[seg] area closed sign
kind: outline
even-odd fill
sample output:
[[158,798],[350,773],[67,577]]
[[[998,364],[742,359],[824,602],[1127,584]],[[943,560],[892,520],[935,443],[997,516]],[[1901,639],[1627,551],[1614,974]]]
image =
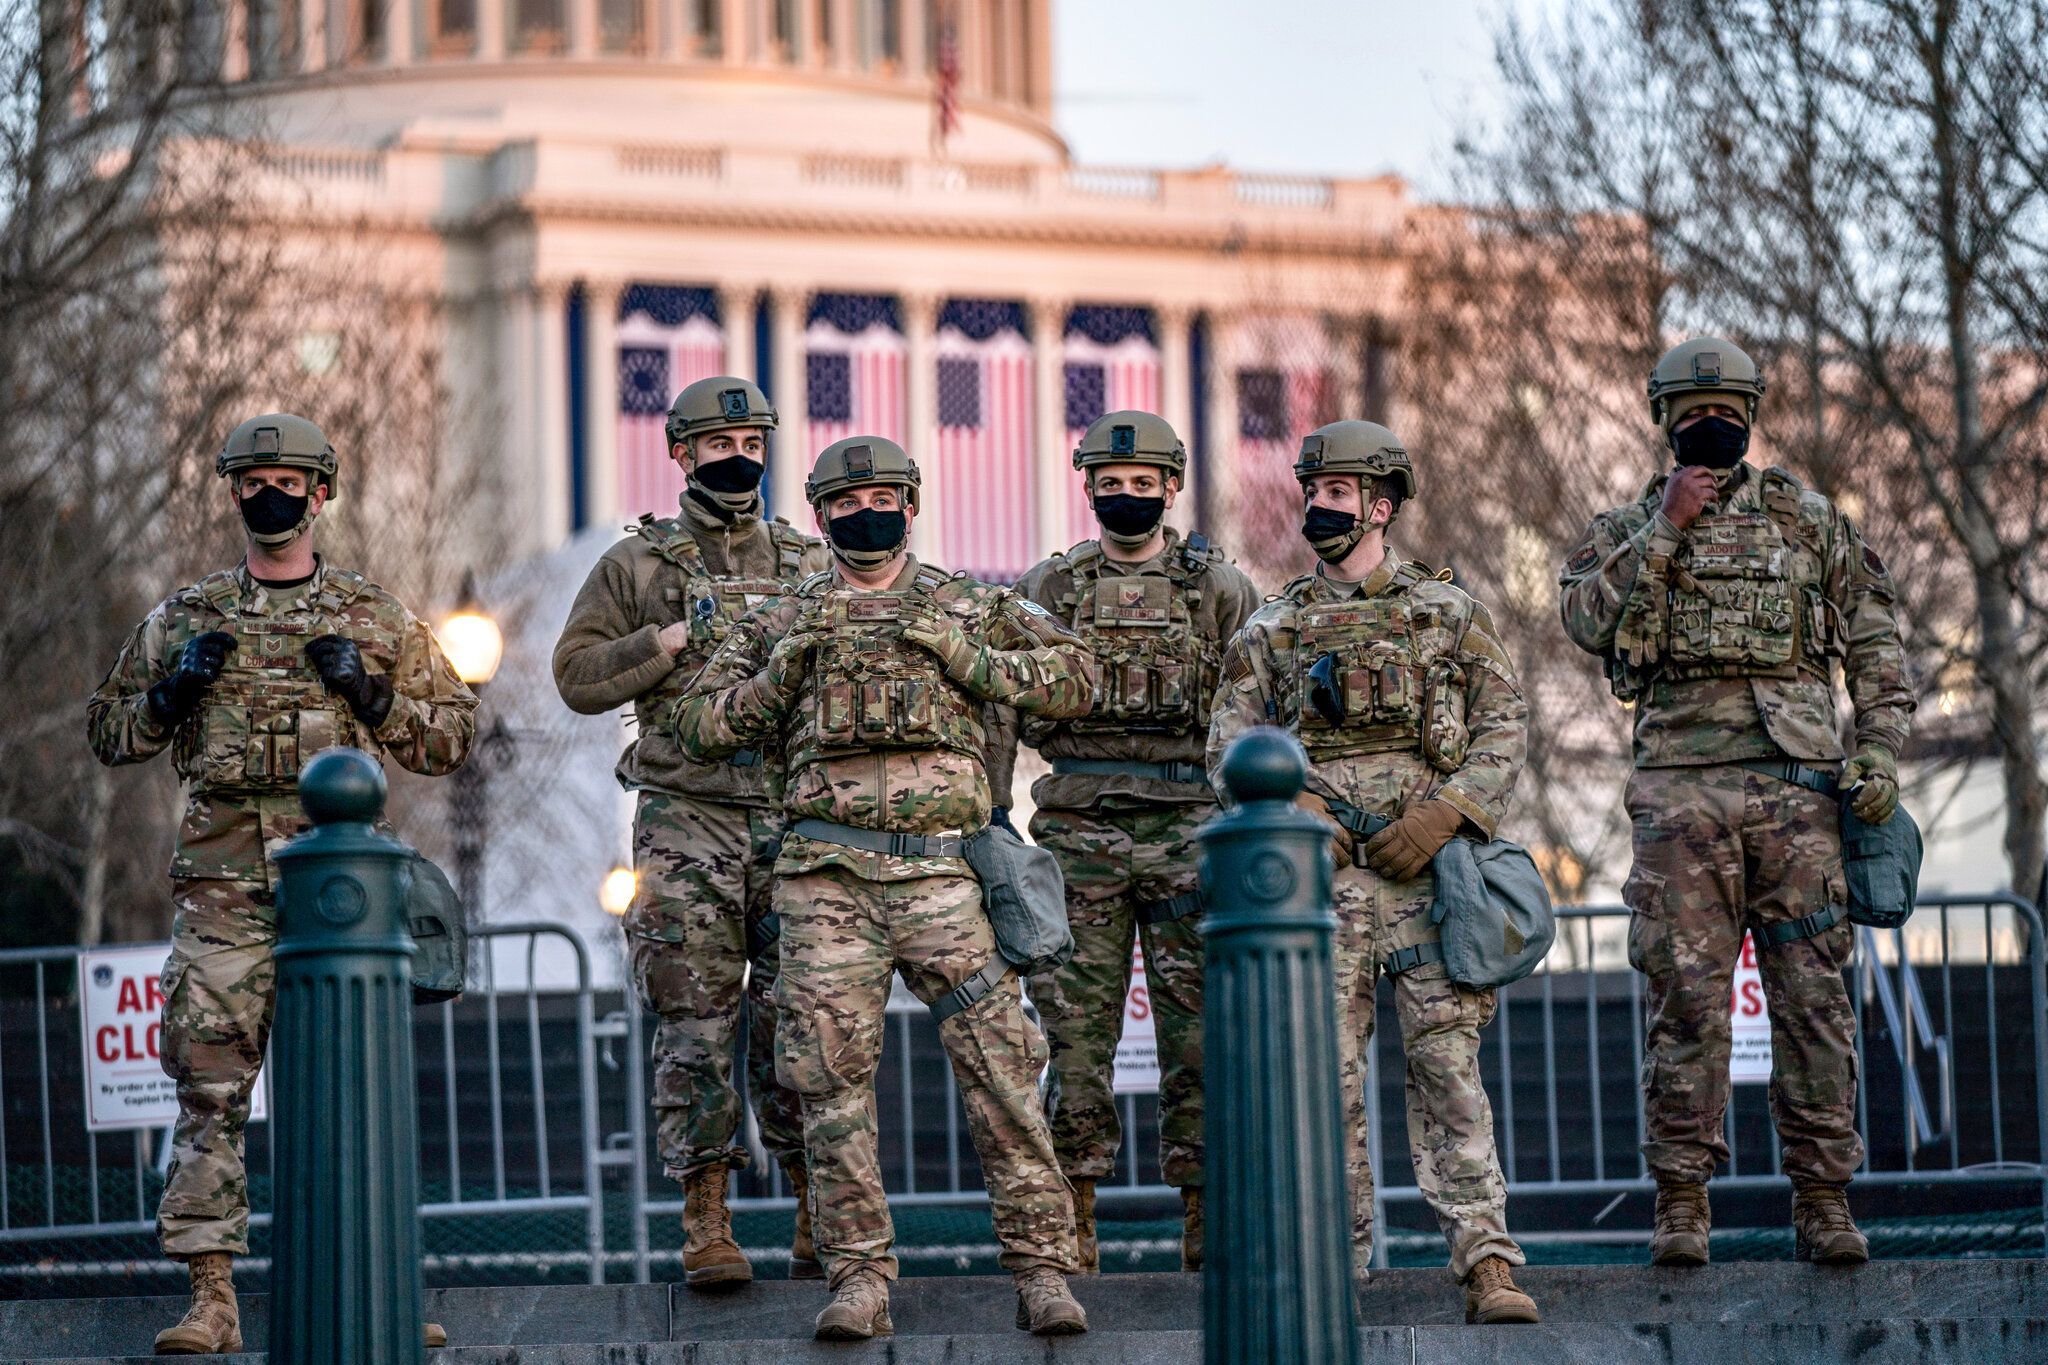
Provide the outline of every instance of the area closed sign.
[[[93,950],[77,955],[84,1060],[85,1108],[89,1132],[165,1126],[177,1118],[176,1083],[162,1071],[162,1011],[161,974],[169,951],[164,943]],[[267,1118],[265,1077],[259,1075],[253,1099],[252,1122]]]
[[1771,1030],[1753,936],[1745,933],[1732,983],[1730,1078],[1733,1083],[1764,1083],[1770,1080],[1772,1069]]

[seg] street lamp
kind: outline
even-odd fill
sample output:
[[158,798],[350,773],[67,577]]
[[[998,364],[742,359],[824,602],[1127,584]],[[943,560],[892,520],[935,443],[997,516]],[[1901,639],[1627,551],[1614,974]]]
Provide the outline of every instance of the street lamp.
[[[456,878],[466,921],[474,928],[483,906],[483,856],[488,830],[488,780],[491,770],[509,764],[514,755],[514,739],[501,717],[493,715],[489,729],[475,738],[467,761],[450,776],[450,794],[455,845]],[[453,670],[478,695],[497,672],[503,655],[503,632],[481,604],[473,572],[466,570],[457,609],[443,621],[437,635]]]

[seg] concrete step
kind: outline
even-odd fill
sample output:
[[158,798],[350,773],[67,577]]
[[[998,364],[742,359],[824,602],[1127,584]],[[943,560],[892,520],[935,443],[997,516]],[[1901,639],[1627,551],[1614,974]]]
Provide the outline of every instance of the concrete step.
[[[1525,1267],[1516,1278],[1535,1297],[1547,1321],[1537,1332],[1512,1331],[1517,1339],[1573,1343],[1594,1330],[1619,1360],[1660,1359],[1679,1342],[1712,1342],[1716,1365],[1747,1359],[1746,1349],[1830,1360],[1845,1331],[1865,1332],[1878,1350],[1913,1322],[1952,1333],[1975,1348],[2004,1338],[2039,1347],[2039,1323],[2048,1322],[2048,1260],[1875,1262],[1849,1270],[1784,1263],[1740,1263],[1685,1271],[1613,1266]],[[646,1360],[749,1360],[744,1351],[772,1341],[784,1355],[808,1341],[814,1316],[828,1296],[817,1282],[761,1281],[716,1295],[665,1285],[457,1288],[428,1291],[427,1310],[461,1348],[438,1358],[449,1365],[510,1359],[488,1348],[730,1343],[736,1355],[645,1355]],[[184,1300],[163,1298],[0,1301],[0,1354],[17,1359],[117,1358],[147,1354],[157,1330],[178,1318]],[[1010,1327],[1016,1301],[1008,1277],[919,1277],[900,1280],[891,1295],[898,1359],[921,1342],[1000,1343],[1011,1359],[1027,1342]],[[1137,1274],[1078,1278],[1072,1283],[1096,1330],[1087,1341],[1140,1336],[1174,1342],[1201,1326],[1199,1275]],[[1416,1351],[1440,1328],[1465,1341],[1461,1294],[1446,1270],[1395,1270],[1375,1275],[1358,1303],[1369,1337],[1417,1329]],[[245,1339],[259,1352],[267,1340],[267,1299],[254,1295],[243,1298]],[[594,1355],[527,1351],[518,1360],[580,1362]],[[2024,1358],[2048,1361],[2048,1349]],[[640,1359],[630,1351],[607,1359]]]
[[[1606,1365],[1779,1365],[1792,1360],[1808,1365],[2037,1365],[2048,1356],[2048,1320],[1972,1319],[1940,1321],[1895,1318],[1835,1324],[1691,1323],[1640,1325],[1570,1324],[1523,1327],[1368,1326],[1360,1329],[1363,1365],[1576,1365],[1596,1359]],[[1038,1341],[1016,1333],[903,1336],[865,1346],[768,1339],[689,1343],[452,1348],[430,1354],[431,1365],[845,1365],[850,1353],[892,1365],[1006,1365],[1035,1360],[1054,1365],[1185,1365],[1202,1359],[1199,1331],[1122,1332],[1097,1330],[1084,1336]],[[139,1365],[155,1356],[73,1358],[48,1365]],[[205,1358],[231,1365],[265,1365],[266,1356],[249,1353]]]

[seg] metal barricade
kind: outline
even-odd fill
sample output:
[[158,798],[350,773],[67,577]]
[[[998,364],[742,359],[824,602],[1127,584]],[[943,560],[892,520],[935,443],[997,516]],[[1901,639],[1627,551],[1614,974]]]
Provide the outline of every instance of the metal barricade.
[[[437,1221],[554,1213],[581,1214],[582,1247],[429,1253],[427,1269],[472,1273],[519,1267],[538,1271],[576,1265],[592,1284],[603,1282],[606,1257],[594,998],[588,950],[575,932],[558,925],[519,922],[474,930],[472,989],[462,1000],[421,1009],[415,1017],[422,1117],[424,1218]],[[30,987],[26,997],[0,996],[0,1175],[0,1277],[66,1279],[176,1272],[154,1254],[114,1259],[91,1245],[104,1238],[155,1238],[154,1199],[169,1158],[170,1130],[87,1132],[82,1103],[83,1048],[73,974],[75,947],[0,951],[0,977]],[[266,1227],[275,1129],[266,1121],[247,1140],[253,1229]],[[546,1043],[573,1034],[575,1105],[573,1124],[550,1099]],[[545,943],[567,958],[576,985],[567,991],[542,990],[535,968]],[[473,1134],[479,1095],[463,1084],[473,1036],[479,1033],[486,1070],[481,1094],[488,1140]],[[501,984],[500,965],[509,950],[520,979]],[[33,1265],[18,1263],[8,1250],[37,1251]],[[76,1257],[49,1254],[66,1243],[82,1244]],[[244,1267],[263,1271],[268,1258],[251,1257]],[[24,1163],[21,1135],[33,1143]],[[35,1189],[21,1188],[26,1169]]]

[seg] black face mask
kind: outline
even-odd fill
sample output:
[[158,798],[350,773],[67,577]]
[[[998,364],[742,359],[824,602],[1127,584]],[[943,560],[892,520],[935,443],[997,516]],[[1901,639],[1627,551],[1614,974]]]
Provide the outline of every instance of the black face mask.
[[1742,423],[1716,416],[1708,416],[1674,434],[1673,445],[1677,464],[1684,466],[1701,466],[1713,469],[1729,469],[1740,463],[1748,447],[1749,431]]
[[1096,496],[1093,500],[1094,513],[1102,525],[1113,537],[1139,543],[1150,538],[1164,516],[1165,502],[1164,497],[1144,497],[1119,493]]
[[293,496],[274,486],[266,485],[239,500],[240,512],[250,531],[260,537],[281,535],[294,530],[304,518],[310,501],[310,495]]
[[[827,524],[828,533],[834,547],[850,557],[858,556],[878,564],[903,543],[907,533],[907,518],[903,510],[885,511],[867,508],[853,513],[830,518]],[[858,559],[849,559],[858,566],[867,567]]]
[[694,477],[703,487],[715,493],[739,494],[752,492],[758,488],[764,476],[764,464],[743,456],[733,456],[725,459],[697,465]]

